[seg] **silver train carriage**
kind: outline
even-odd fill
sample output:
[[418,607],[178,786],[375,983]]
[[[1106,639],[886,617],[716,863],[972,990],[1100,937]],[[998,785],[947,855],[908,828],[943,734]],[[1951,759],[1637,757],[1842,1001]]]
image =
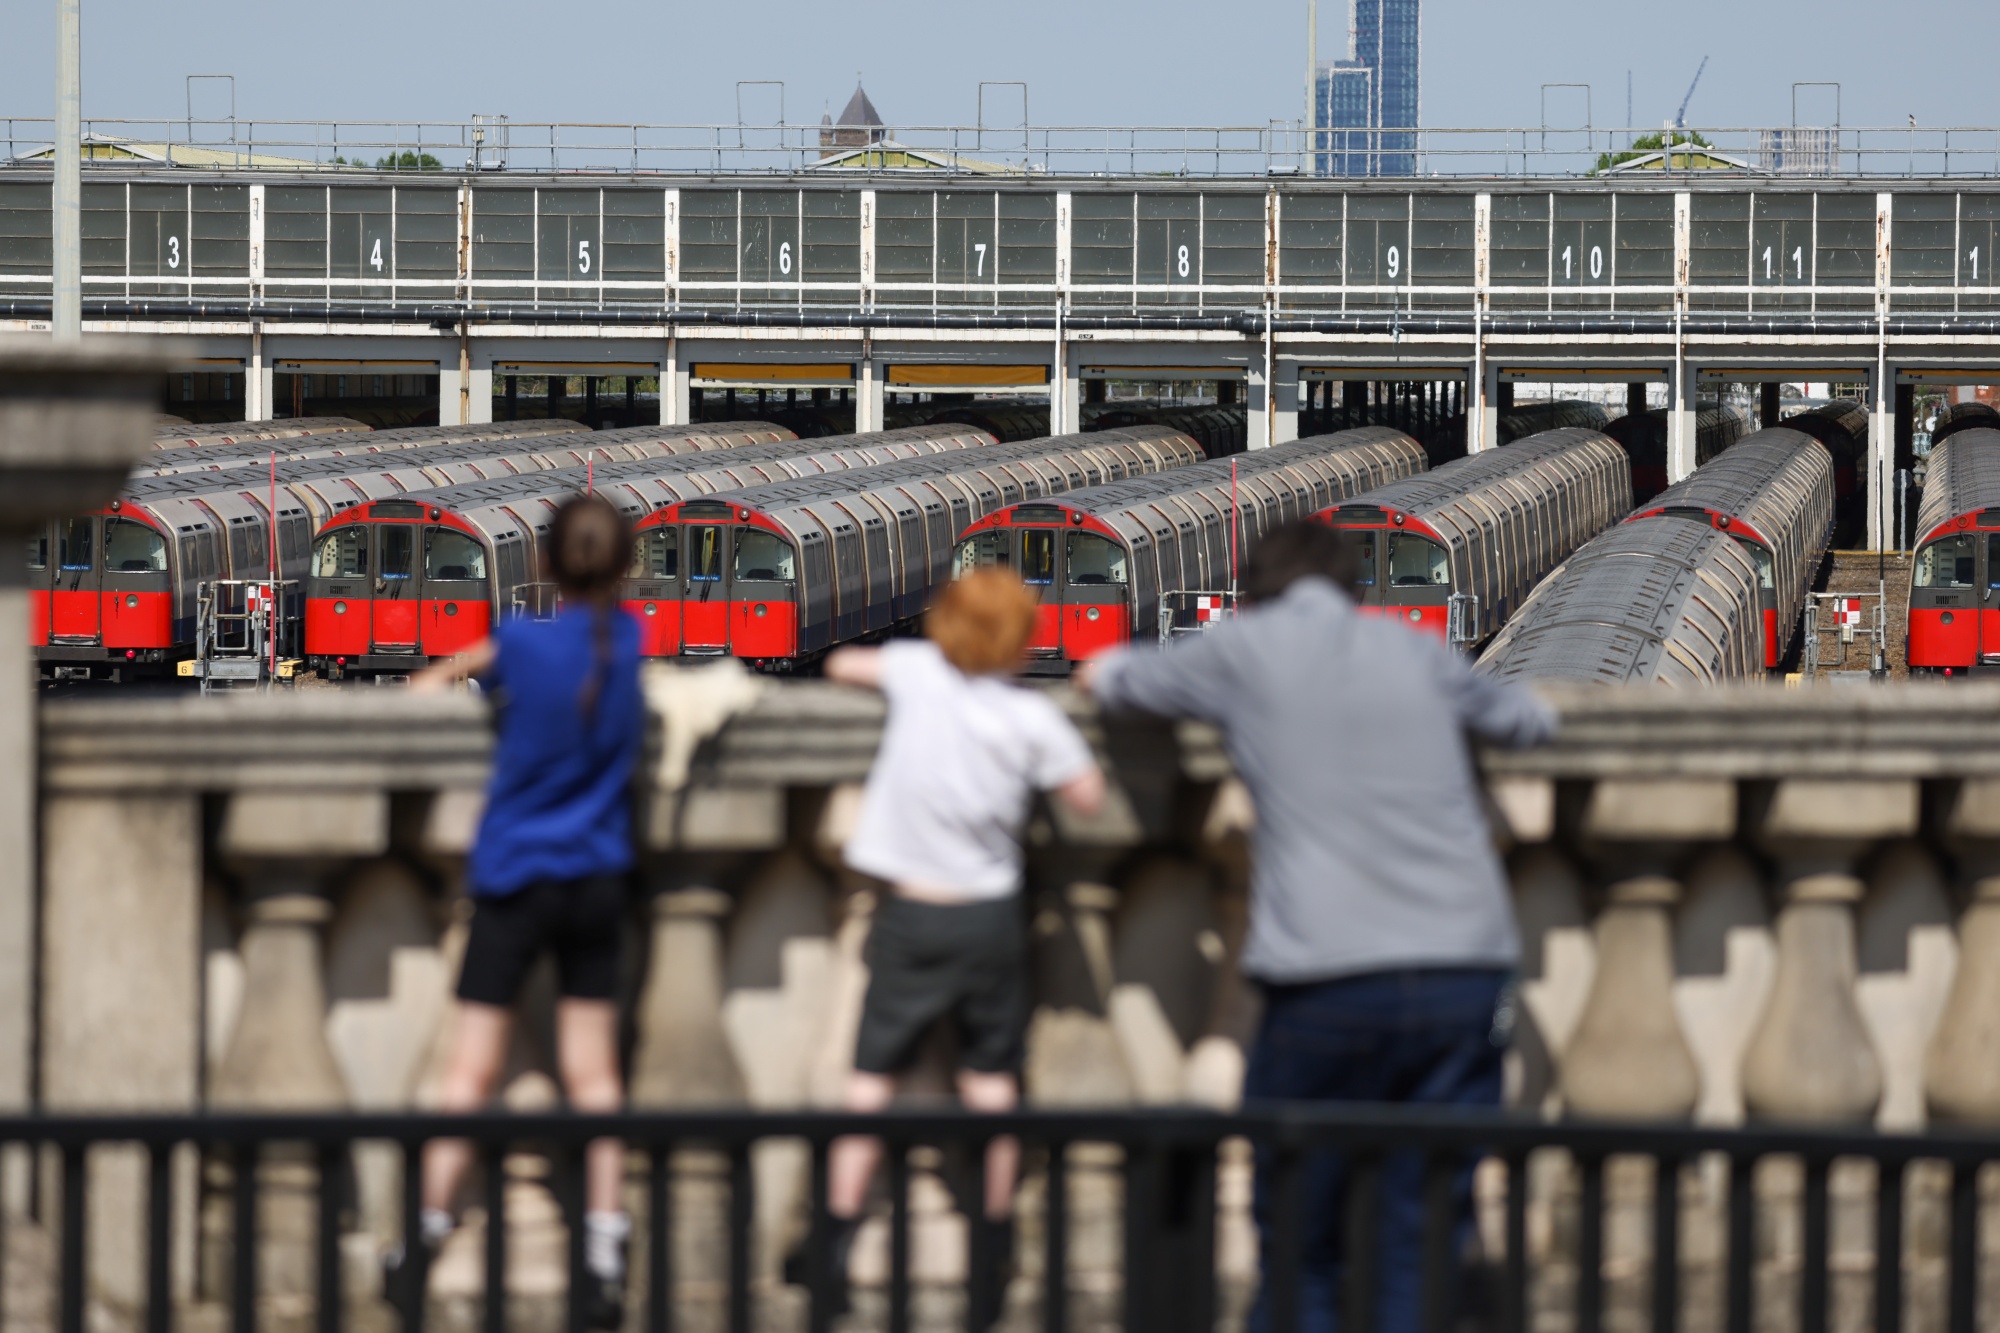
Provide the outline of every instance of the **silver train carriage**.
[[303,438],[332,434],[369,432],[370,426],[345,417],[301,417],[256,422],[246,421],[195,424],[184,422],[160,423],[155,429],[151,447],[155,452],[191,448],[213,448],[217,446]]
[[1807,595],[1832,540],[1835,511],[1833,456],[1814,438],[1782,426],[1756,432],[1686,479],[1638,507],[1628,522],[1663,513],[1713,527],[1742,544],[1758,571],[1764,665],[1774,670],[1786,659],[1800,624]]
[[1623,518],[1631,509],[1631,476],[1627,454],[1614,440],[1596,430],[1564,428],[1474,454],[1346,500],[1322,513],[1323,519],[1349,532],[1361,545],[1364,570],[1361,603],[1364,613],[1398,617],[1443,637],[1453,596],[1471,598],[1455,630],[1461,642],[1477,644],[1497,631],[1538,582],[1582,544]]
[[1758,571],[1750,553],[1718,528],[1656,514],[1617,526],[1583,546],[1545,580],[1494,638],[1475,669],[1500,678],[1681,685],[1707,685],[1762,676],[1764,658]]
[[1174,594],[1229,593],[1237,564],[1264,533],[1289,520],[1311,517],[1348,496],[1421,472],[1428,466],[1424,449],[1412,436],[1378,425],[1307,438],[1230,458],[1213,459],[1159,475],[1137,477],[1072,493],[1054,502],[1026,502],[994,513],[961,533],[954,559],[954,573],[986,565],[1011,565],[1040,590],[1044,606],[1028,651],[1037,660],[1076,663],[1114,646],[1157,633],[1163,599],[1178,617]]

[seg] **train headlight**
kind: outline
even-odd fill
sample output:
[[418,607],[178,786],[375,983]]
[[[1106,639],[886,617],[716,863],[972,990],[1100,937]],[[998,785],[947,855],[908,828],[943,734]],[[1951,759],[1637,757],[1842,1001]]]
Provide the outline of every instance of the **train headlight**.
[[1941,623],[1945,625],[1951,625],[1954,621],[1953,613],[1946,611],[1941,614]]
[[128,609],[137,607],[138,601],[136,594],[127,594],[125,600],[125,604]]
[[760,603],[754,605],[752,612],[753,616],[760,618],[767,616],[768,612],[767,608],[765,604]]
[[1421,621],[1423,614],[1421,608],[1411,608],[1408,614],[1408,618],[1413,622]]
[[446,603],[443,609],[443,613],[448,617],[455,617],[458,613],[458,606],[454,603]]
[[644,614],[648,617],[657,615],[657,607],[655,603],[649,602],[644,605]]
[[333,610],[336,615],[344,615],[347,611],[347,604],[343,601],[336,601],[333,606]]
[[1094,622],[1100,619],[1101,613],[1100,608],[1093,606],[1086,610],[1085,616],[1088,621]]

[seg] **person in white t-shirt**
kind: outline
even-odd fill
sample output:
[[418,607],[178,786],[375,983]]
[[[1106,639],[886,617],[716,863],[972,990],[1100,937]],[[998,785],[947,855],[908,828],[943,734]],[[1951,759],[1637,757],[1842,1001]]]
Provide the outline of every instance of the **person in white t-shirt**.
[[[884,735],[844,857],[851,867],[887,883],[874,914],[867,950],[870,978],[845,1105],[851,1111],[878,1111],[889,1105],[927,1030],[939,1019],[953,1019],[961,1037],[957,1089],[968,1109],[999,1113],[1014,1109],[1030,1008],[1027,923],[1019,898],[1023,863],[1020,837],[1037,791],[1052,791],[1086,817],[1101,808],[1105,781],[1083,739],[1048,695],[1012,681],[1035,621],[1038,600],[1013,572],[988,567],[948,584],[925,619],[925,639],[839,650],[826,661],[828,679],[882,691],[889,707]],[[837,1286],[881,1151],[879,1140],[852,1136],[835,1142],[829,1160],[828,1207],[834,1223],[833,1270]],[[986,1161],[984,1219],[999,1233],[1010,1223],[1019,1145],[1011,1137],[993,1142]]]

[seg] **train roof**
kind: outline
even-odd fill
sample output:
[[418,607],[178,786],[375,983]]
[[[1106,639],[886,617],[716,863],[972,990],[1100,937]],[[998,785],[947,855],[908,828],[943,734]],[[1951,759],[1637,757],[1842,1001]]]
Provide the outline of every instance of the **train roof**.
[[746,508],[771,511],[860,491],[873,490],[964,468],[997,465],[1068,453],[1081,454],[1100,449],[1118,447],[1167,447],[1188,464],[1206,457],[1198,444],[1184,432],[1157,426],[1138,426],[1052,437],[989,446],[970,459],[942,455],[902,461],[852,476],[837,474],[771,483],[729,493],[731,501]]
[[331,434],[370,432],[370,427],[358,421],[342,417],[301,417],[258,422],[245,421],[195,424],[185,422],[156,424],[153,439],[153,450],[162,451],[190,448],[209,449],[233,443],[295,438]]
[[[564,496],[582,487],[588,478],[605,485],[673,474],[695,474],[783,459],[806,460],[900,443],[943,440],[959,440],[966,449],[997,450],[990,433],[970,425],[937,423],[883,432],[767,442],[728,450],[599,463],[589,470],[580,465],[414,491],[395,497],[453,511],[491,504]],[[829,468],[829,472],[851,469]]]
[[1654,682],[1695,685],[1749,676],[1762,668],[1757,570],[1740,545],[1717,529],[1683,519],[1659,516],[1618,525],[1581,547],[1537,588],[1498,634],[1476,669],[1504,679],[1556,679],[1605,683]]
[[1839,456],[1844,457],[1856,450],[1867,437],[1869,422],[1868,412],[1861,405],[1850,400],[1834,400],[1783,419],[1779,424],[1814,436]]
[[1428,472],[1407,477],[1345,500],[1340,507],[1359,506],[1397,510],[1423,519],[1473,493],[1484,491],[1511,478],[1543,469],[1560,459],[1580,453],[1611,457],[1621,467],[1628,463],[1624,448],[1598,430],[1581,428],[1564,428],[1536,434],[1520,441],[1454,460]]
[[1801,487],[1833,487],[1833,460],[1830,452],[1811,435],[1784,426],[1765,429],[1746,436],[1685,479],[1666,488],[1642,505],[1644,511],[1682,507],[1705,509],[1742,520],[1761,530],[1771,518],[1797,508],[1794,498]]
[[1372,447],[1405,453],[1420,461],[1425,457],[1422,446],[1404,432],[1389,427],[1373,426],[1309,437],[1223,459],[1213,459],[1169,472],[1128,478],[1074,491],[1047,502],[1072,512],[1096,516],[1119,511],[1179,494],[1229,482],[1233,464],[1239,482],[1291,465],[1303,459],[1321,457],[1334,452]]
[[1917,519],[1917,534],[1920,541],[1957,517],[2000,507],[2000,429],[1973,428],[1959,431],[1935,447],[1930,454],[1922,500]]
[[1964,430],[1980,428],[2000,428],[2000,411],[1985,402],[1971,401],[1946,405],[1935,417],[1931,433],[1933,446]]
[[157,452],[140,462],[137,470],[215,470],[266,465],[272,452],[280,453],[280,460],[349,452],[360,453],[390,452],[422,447],[439,442],[473,442],[533,438],[589,432],[585,426],[563,419],[520,422],[407,428],[359,433],[345,432],[294,438],[289,445],[268,440],[252,440]]

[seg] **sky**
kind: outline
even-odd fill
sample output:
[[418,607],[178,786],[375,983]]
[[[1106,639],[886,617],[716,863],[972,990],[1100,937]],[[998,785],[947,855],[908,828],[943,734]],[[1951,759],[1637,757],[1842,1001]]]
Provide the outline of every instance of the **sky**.
[[[1151,0],[1147,4],[1078,0],[846,0],[778,0],[700,5],[639,0],[489,1],[476,6],[421,0],[83,0],[85,116],[179,119],[184,116],[187,74],[232,73],[241,119],[461,121],[480,111],[533,121],[708,124],[736,121],[737,80],[783,80],[786,119],[811,122],[845,104],[858,75],[890,124],[972,124],[981,80],[1026,80],[1029,118],[1038,125],[1261,125],[1303,113],[1305,0]],[[1595,125],[1624,126],[1627,70],[1631,70],[1634,123],[1654,128],[1673,115],[1704,55],[1710,58],[1687,111],[1691,127],[1789,125],[1793,81],[1839,81],[1845,126],[2000,124],[1993,79],[2000,15],[1996,0],[1683,0],[1667,9],[1630,0],[1424,0],[1422,106],[1427,127],[1541,125],[1542,83],[1589,83]],[[8,0],[0,26],[0,117],[51,114],[56,0]],[[1343,0],[1322,0],[1322,56],[1344,56]],[[1582,93],[1550,89],[1548,124],[1581,124]],[[746,121],[775,121],[777,90],[743,88]],[[1831,122],[1831,90],[1801,90],[1800,123]],[[992,89],[988,123],[1019,119],[1019,91]],[[227,105],[223,84],[197,84],[197,116]]]

